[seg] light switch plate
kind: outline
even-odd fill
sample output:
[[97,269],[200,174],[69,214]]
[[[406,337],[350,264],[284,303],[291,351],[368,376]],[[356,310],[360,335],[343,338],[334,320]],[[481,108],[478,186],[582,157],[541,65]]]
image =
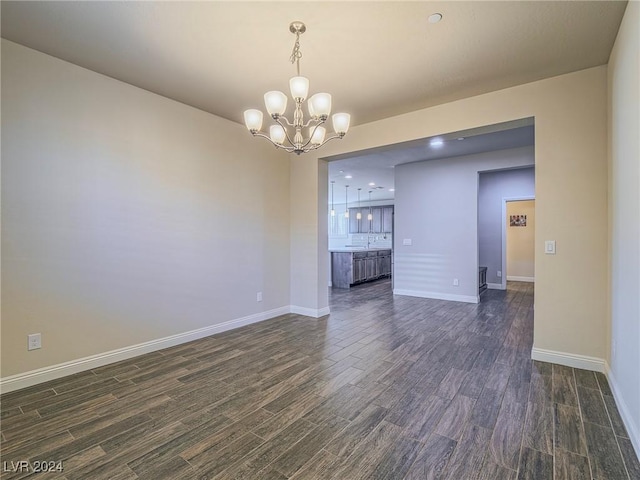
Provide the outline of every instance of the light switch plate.
[[554,240],[549,240],[545,241],[545,254],[556,254],[556,241]]
[[412,239],[403,239],[403,245],[406,246],[411,246],[412,244]]

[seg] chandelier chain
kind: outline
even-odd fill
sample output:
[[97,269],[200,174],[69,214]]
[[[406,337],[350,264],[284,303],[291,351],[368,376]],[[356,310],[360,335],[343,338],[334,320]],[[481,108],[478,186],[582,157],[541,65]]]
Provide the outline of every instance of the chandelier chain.
[[300,41],[299,43],[300,36],[300,32],[296,30],[296,38],[292,52],[290,58],[290,62],[296,64],[297,74],[300,77],[300,60],[302,57],[302,53],[300,50]]

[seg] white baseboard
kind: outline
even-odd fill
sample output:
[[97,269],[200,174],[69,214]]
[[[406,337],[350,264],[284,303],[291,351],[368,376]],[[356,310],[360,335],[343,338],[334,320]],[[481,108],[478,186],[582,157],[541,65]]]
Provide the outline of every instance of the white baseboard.
[[534,347],[531,354],[532,359],[550,363],[555,363],[561,365],[598,372],[605,373],[605,360],[600,358],[562,352],[547,350]]
[[488,290],[489,289],[504,290],[502,284],[498,283],[487,283]]
[[640,426],[634,423],[633,417],[630,412],[631,411],[620,392],[620,387],[607,361],[605,363],[605,373],[609,382],[618,409],[632,444],[635,450],[636,455],[640,458]]
[[400,295],[434,299],[453,301],[463,302],[468,303],[479,303],[479,295],[474,296],[450,294],[437,292],[418,291],[399,289],[394,289],[393,292],[394,295]]
[[535,283],[535,277],[515,276],[507,276],[507,281],[515,281],[524,282]]
[[0,393],[6,393],[80,372],[92,369],[184,343],[273,318],[293,312],[291,306],[282,307],[190,331],[98,354],[27,372],[6,377],[0,379]]
[[552,363],[593,371],[604,373],[607,377],[609,383],[614,396],[615,401],[628,434],[637,456],[640,457],[640,426],[636,425],[631,414],[631,410],[624,400],[621,394],[619,385],[607,361],[599,358],[547,350],[544,349],[532,348],[532,359]]
[[297,306],[291,305],[289,313],[297,314],[314,318],[319,318],[330,314],[330,309],[328,306],[324,308],[320,309],[312,309],[304,307]]

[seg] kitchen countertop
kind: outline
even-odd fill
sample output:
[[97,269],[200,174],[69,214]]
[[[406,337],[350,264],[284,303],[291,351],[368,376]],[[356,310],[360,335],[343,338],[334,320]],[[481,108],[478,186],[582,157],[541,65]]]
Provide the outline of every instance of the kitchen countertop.
[[377,251],[392,250],[392,247],[372,247],[368,248],[356,247],[343,247],[341,248],[337,248],[329,249],[329,252],[342,253],[366,252],[371,251]]

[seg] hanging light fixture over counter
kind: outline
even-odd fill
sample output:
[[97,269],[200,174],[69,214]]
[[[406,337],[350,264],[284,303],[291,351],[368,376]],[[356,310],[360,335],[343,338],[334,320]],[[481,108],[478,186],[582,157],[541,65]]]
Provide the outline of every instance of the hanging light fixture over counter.
[[[268,113],[277,124],[270,126],[269,135],[261,132],[263,116],[263,112],[256,109],[249,109],[244,112],[245,124],[252,135],[265,138],[272,142],[276,147],[298,154],[305,153],[319,148],[330,140],[337,138],[343,138],[349,129],[350,117],[349,113],[337,113],[332,116],[332,121],[335,134],[326,139],[326,129],[322,126],[327,120],[331,111],[331,95],[327,93],[317,93],[309,98],[308,109],[310,118],[305,124],[302,106],[307,98],[309,90],[309,81],[306,77],[300,76],[300,59],[302,55],[299,41],[300,37],[306,30],[305,24],[299,21],[291,22],[289,29],[296,37],[290,61],[296,64],[297,76],[292,77],[289,82],[291,95],[295,103],[295,109],[293,113],[293,122],[289,121],[284,115],[287,105],[287,96],[281,91],[269,91],[264,96],[265,105]],[[303,136],[303,130],[308,128],[307,137]],[[293,134],[289,132],[288,126],[293,128]]]

